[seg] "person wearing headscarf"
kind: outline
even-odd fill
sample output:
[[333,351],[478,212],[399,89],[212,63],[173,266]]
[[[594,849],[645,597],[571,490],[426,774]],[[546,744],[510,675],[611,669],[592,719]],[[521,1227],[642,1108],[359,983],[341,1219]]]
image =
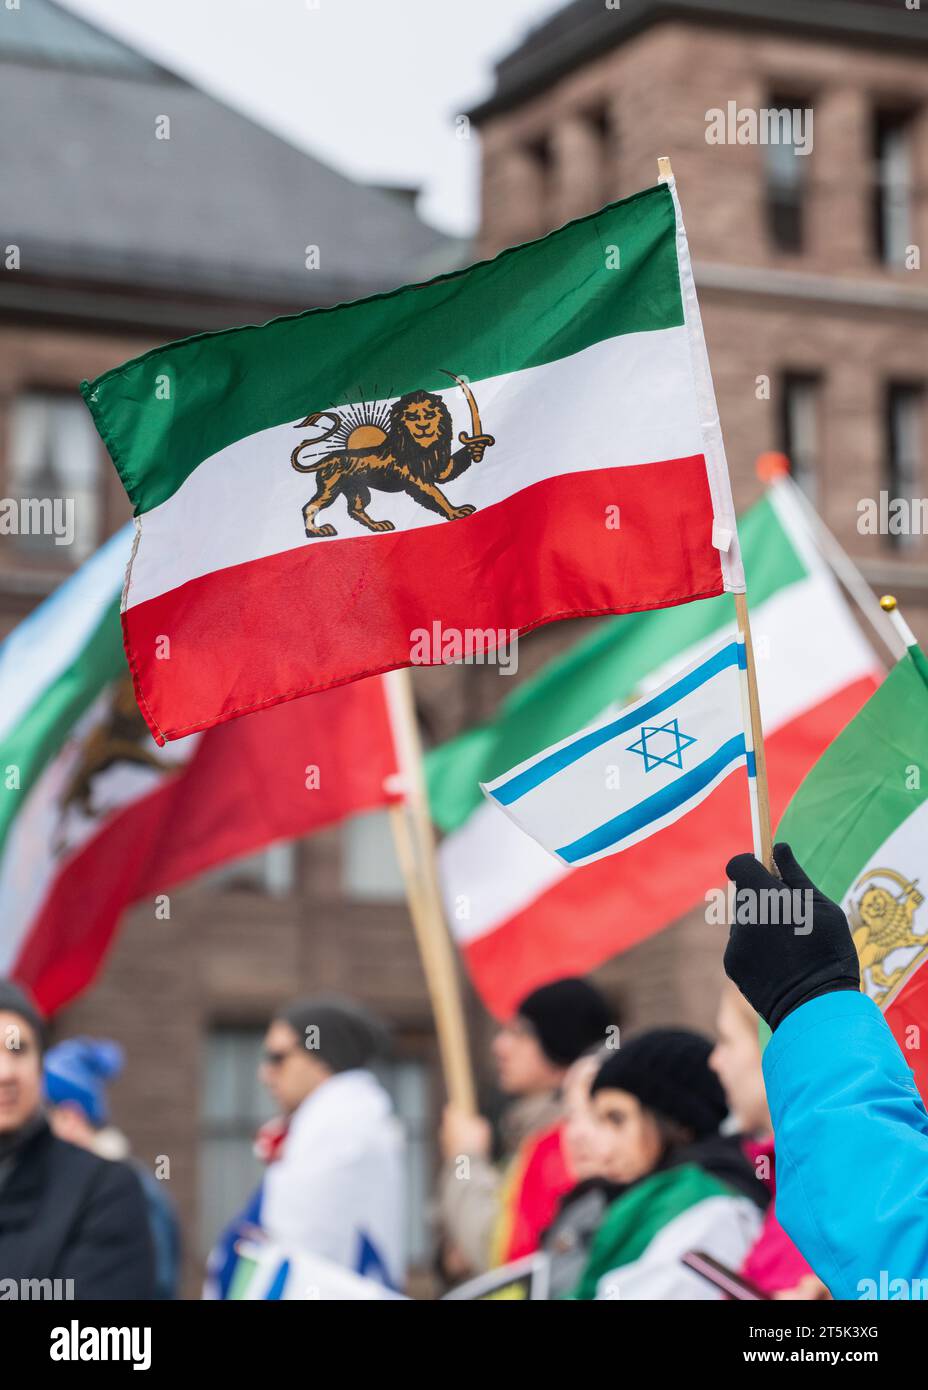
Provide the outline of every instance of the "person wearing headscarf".
[[123,1162],[110,1161],[55,1135],[43,1110],[42,1059],[46,1044],[45,1021],[26,994],[14,983],[3,979],[0,983],[0,1289],[4,1298],[73,1298],[79,1300],[148,1300],[154,1296],[154,1257],[144,1195],[137,1174]]
[[501,1123],[502,1161],[498,1166],[491,1159],[492,1131],[484,1117],[469,1115],[452,1106],[446,1107],[441,1134],[443,1162],[439,1188],[440,1214],[444,1247],[454,1253],[459,1268],[475,1275],[538,1250],[541,1237],[554,1218],[562,1197],[576,1184],[563,1149],[564,1104],[561,1089],[569,1067],[592,1047],[604,1044],[615,1020],[610,1006],[601,993],[584,979],[566,978],[544,985],[528,994],[494,1039],[493,1054],[501,1090],[513,1099]]
[[696,1300],[722,1297],[717,1289],[681,1262],[688,1251],[703,1251],[731,1269],[738,1269],[757,1234],[768,1196],[734,1138],[723,1138],[718,1131],[728,1111],[724,1091],[707,1064],[713,1045],[698,1034],[678,1029],[655,1029],[629,1041],[603,1062],[591,1086],[592,1103],[604,1131],[600,1174],[623,1189],[607,1208],[572,1298],[584,1300]]
[[260,1141],[268,1166],[262,1183],[242,1213],[220,1239],[209,1261],[206,1297],[229,1297],[233,1284],[237,1236],[256,1230],[288,1252],[312,1254],[396,1290],[404,1283],[405,1181],[403,1135],[389,1096],[370,1068],[389,1051],[389,1035],[374,1017],[351,1001],[335,998],[309,998],[287,1004],[274,1016],[267,1030],[259,1076],[279,1107],[279,1121],[263,1130]]

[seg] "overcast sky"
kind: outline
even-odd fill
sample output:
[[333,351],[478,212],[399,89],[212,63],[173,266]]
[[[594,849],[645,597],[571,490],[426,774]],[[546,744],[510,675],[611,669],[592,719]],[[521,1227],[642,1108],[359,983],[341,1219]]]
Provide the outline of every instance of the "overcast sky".
[[360,181],[421,186],[420,214],[444,230],[463,235],[473,230],[477,215],[478,139],[462,140],[455,133],[455,116],[492,90],[492,64],[566,0],[62,0],[66,5]]

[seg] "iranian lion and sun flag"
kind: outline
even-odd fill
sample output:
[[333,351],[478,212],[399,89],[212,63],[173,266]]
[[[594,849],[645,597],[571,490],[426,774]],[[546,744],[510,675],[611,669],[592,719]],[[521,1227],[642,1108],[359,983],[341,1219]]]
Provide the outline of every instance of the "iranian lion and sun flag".
[[[465,634],[462,655],[477,655],[487,632],[524,634],[553,620],[616,614],[513,694],[495,718],[432,753],[427,771],[450,919],[477,990],[499,1015],[542,980],[588,969],[670,923],[701,900],[730,851],[752,841],[747,793],[755,756],[742,714],[744,650],[733,634],[732,600],[750,577],[774,816],[879,681],[879,665],[844,606],[833,580],[777,488],[743,518],[739,537],[683,223],[672,178],[487,262],[385,295],[165,345],[81,387],[135,511],[134,536],[119,535],[0,646],[0,764],[17,771],[0,820],[0,968],[17,974],[53,1010],[92,980],[125,908],[232,856],[390,802],[398,796],[393,732],[380,674],[411,664],[411,633],[434,628]],[[525,760],[579,776],[592,744],[574,736],[605,721],[618,759],[639,759],[634,776],[617,777],[615,813],[569,827],[555,805],[554,843],[567,831],[604,851],[582,866],[545,853],[480,792]],[[731,674],[714,711],[696,697],[686,728],[668,691],[686,667],[688,696],[722,661]],[[640,728],[615,717],[629,701],[643,701]],[[540,774],[522,767],[517,787],[539,797]]]

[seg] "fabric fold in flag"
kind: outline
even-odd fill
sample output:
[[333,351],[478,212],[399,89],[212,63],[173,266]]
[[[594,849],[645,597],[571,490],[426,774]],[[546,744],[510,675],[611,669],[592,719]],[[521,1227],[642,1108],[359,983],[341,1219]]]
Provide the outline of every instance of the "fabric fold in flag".
[[566,865],[577,867],[626,849],[669,826],[699,804],[740,765],[754,778],[754,761],[742,728],[746,647],[739,636],[718,642],[709,653],[661,687],[615,716],[562,741],[482,787],[487,797],[501,807],[519,827]]
[[122,627],[137,700],[159,745],[247,713],[394,668],[445,661],[442,644],[419,652],[415,635],[439,625],[481,653],[553,620],[664,608],[745,588],[725,456],[680,208],[672,184],[656,185],[486,262],[372,298],[165,345],[82,386],[84,396],[135,509],[137,537],[123,595]]
[[118,599],[133,534],[127,525],[0,643],[0,767],[15,771],[16,787],[0,797],[0,971],[28,987],[44,1010],[51,1014],[82,992],[100,968],[127,907],[150,900],[222,863],[393,802],[397,763],[383,682],[376,680],[325,693],[316,700],[279,707],[165,748],[155,746],[134,699],[121,640]]

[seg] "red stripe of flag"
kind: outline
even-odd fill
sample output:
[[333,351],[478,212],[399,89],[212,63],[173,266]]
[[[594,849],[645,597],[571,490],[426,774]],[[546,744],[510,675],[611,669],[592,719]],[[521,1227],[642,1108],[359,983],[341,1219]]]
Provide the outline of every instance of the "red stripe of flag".
[[[723,592],[719,553],[711,547],[712,506],[702,455],[647,465],[563,475],[537,483],[465,519],[382,535],[354,535],[332,541],[308,541],[299,548],[212,572],[132,607],[123,614],[124,635],[141,708],[157,741],[179,737],[248,712],[371,674],[411,664],[412,633],[439,621],[445,630],[488,629],[522,633],[554,619],[664,607]],[[170,638],[170,659],[158,659],[164,637]],[[344,533],[355,524],[343,518],[338,524]]]

